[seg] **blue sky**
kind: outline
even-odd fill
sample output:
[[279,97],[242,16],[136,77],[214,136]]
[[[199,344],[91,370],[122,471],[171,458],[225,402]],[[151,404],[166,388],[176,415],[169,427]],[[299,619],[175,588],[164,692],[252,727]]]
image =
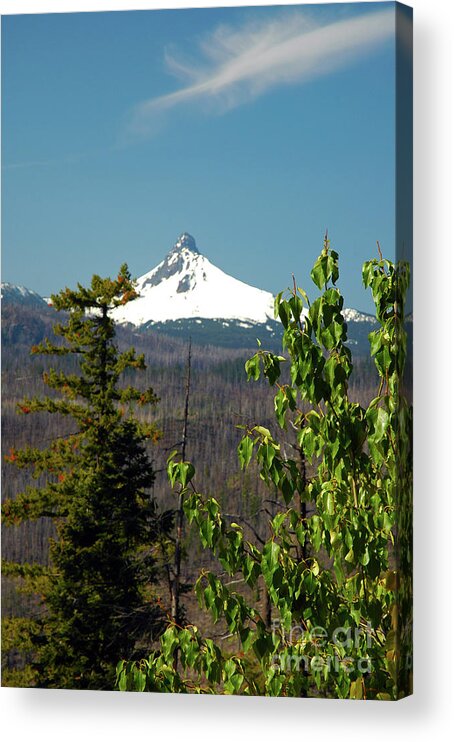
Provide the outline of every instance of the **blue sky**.
[[158,264],[183,230],[193,234],[201,251],[223,270],[249,283],[276,293],[290,284],[293,272],[300,286],[309,287],[309,270],[320,249],[326,227],[341,258],[341,282],[347,305],[370,311],[373,305],[361,285],[361,262],[376,255],[376,240],[380,241],[385,257],[394,255],[395,53],[393,3],[348,3],[337,5],[149,11],[12,16],[2,17],[2,279],[25,285],[45,295],[78,281],[86,283],[94,272],[112,275],[125,260],[137,277]]

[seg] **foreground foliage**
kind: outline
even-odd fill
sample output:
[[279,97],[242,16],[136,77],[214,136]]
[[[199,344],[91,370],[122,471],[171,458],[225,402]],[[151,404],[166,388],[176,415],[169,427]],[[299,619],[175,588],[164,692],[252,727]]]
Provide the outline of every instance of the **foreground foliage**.
[[155,405],[157,400],[152,389],[141,390],[120,384],[123,374],[145,368],[144,359],[132,349],[120,354],[116,346],[112,309],[137,297],[127,267],[123,265],[116,279],[93,277],[90,288],[67,289],[51,298],[56,310],[66,312],[66,320],[53,328],[58,340],[34,346],[32,353],[74,358],[75,374],[53,368],[42,375],[50,395],[23,400],[18,409],[23,415],[41,412],[60,415],[72,421],[73,433],[53,439],[47,447],[11,449],[6,459],[20,468],[30,467],[37,484],[3,503],[3,524],[14,525],[44,517],[52,518],[56,534],[50,545],[50,565],[3,562],[2,575],[16,577],[21,589],[39,596],[34,619],[10,618],[3,622],[3,652],[17,650],[28,665],[20,671],[3,672],[3,683],[63,688],[112,688],[115,678],[115,666],[118,656],[133,657],[137,641],[145,635],[148,641],[162,629],[162,616],[152,595],[156,575],[153,549],[158,527],[155,503],[149,493],[155,475],[145,447],[146,441],[158,435],[154,426],[140,423],[134,416],[134,406]]
[[[310,276],[322,294],[311,304],[305,292],[294,287],[287,297],[278,294],[274,308],[284,327],[283,357],[260,349],[245,365],[249,379],[266,378],[274,391],[275,416],[286,440],[280,440],[259,423],[247,427],[238,448],[240,467],[247,468],[254,456],[278,509],[269,521],[269,538],[263,543],[247,539],[244,527],[225,515],[216,499],[202,496],[195,487],[193,465],[172,455],[168,463],[169,481],[183,497],[186,516],[197,527],[202,544],[216,556],[226,577],[203,571],[196,586],[200,604],[208,610],[214,623],[223,620],[240,651],[227,650],[201,634],[197,627],[170,624],[161,639],[160,649],[141,662],[120,660],[116,679],[121,690],[227,693],[299,696],[316,695],[361,699],[396,699],[411,692],[411,490],[411,409],[401,389],[406,353],[404,302],[409,279],[408,267],[380,259],[364,263],[363,285],[371,289],[380,328],[370,334],[370,347],[381,380],[376,396],[366,408],[349,400],[348,385],[353,366],[342,315],[343,299],[335,285],[338,278],[338,256],[327,240]],[[266,590],[265,610],[259,610],[254,596],[260,588]],[[233,585],[242,580],[249,590],[234,590]]]

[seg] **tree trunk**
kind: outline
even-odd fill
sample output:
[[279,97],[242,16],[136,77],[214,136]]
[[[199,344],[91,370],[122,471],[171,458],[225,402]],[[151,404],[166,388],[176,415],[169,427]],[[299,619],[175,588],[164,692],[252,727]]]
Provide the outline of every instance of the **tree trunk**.
[[[183,493],[180,491],[178,506],[176,514],[176,531],[175,544],[174,567],[174,575],[172,585],[171,614],[172,619],[175,623],[179,623],[180,613],[180,590],[181,560],[182,544],[184,532],[184,526]],[[191,338],[189,342],[188,355],[187,372],[185,402],[183,431],[182,440],[182,459],[184,462],[186,455],[187,433],[191,375]]]

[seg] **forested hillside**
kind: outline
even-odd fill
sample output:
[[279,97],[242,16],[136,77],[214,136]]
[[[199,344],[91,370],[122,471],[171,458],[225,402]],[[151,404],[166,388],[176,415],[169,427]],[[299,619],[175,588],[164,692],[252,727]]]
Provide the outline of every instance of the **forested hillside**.
[[[273,401],[267,382],[248,383],[244,366],[246,360],[256,351],[256,346],[238,349],[193,343],[191,355],[192,368],[189,403],[187,455],[196,467],[198,485],[221,501],[228,512],[237,519],[246,519],[262,536],[266,531],[268,518],[262,501],[269,496],[261,479],[251,470],[246,473],[240,470],[236,450],[242,434],[237,425],[253,425],[258,421],[276,431]],[[56,364],[56,359],[37,357],[30,354],[30,347],[47,336],[52,339],[56,313],[53,309],[33,310],[15,305],[4,308],[2,330],[3,351],[2,362],[2,390],[3,452],[26,445],[43,446],[55,438],[72,432],[68,420],[42,413],[30,416],[17,415],[17,403],[25,396],[41,395],[44,391],[43,372]],[[166,460],[170,451],[181,444],[183,427],[188,353],[188,341],[150,331],[138,333],[119,326],[116,336],[121,350],[134,346],[138,353],[144,353],[147,367],[139,382],[145,387],[152,386],[160,401],[151,414],[162,434],[157,442],[148,445],[157,473],[153,491],[162,510],[176,505],[167,481]],[[35,523],[26,523],[16,528],[2,528],[3,559],[47,563],[48,539],[54,534],[51,521],[44,518]],[[364,403],[373,396],[376,385],[376,371],[372,360],[358,359],[352,381],[352,395]],[[189,532],[187,539],[183,571],[187,582],[194,581],[201,567],[209,564],[211,558]],[[16,469],[2,460],[2,498],[13,497],[31,482],[28,471]],[[3,614],[12,615],[29,611],[30,598],[16,593],[6,577],[3,581]],[[76,364],[68,359],[57,359],[57,367],[75,370]]]

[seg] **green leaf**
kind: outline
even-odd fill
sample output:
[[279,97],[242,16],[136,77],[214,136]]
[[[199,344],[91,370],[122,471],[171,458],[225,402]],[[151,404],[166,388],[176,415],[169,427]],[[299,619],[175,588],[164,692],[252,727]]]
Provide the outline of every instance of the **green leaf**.
[[282,298],[283,293],[281,290],[276,296],[274,300],[274,316],[276,320],[279,315],[279,308]]
[[273,540],[266,543],[263,549],[261,564],[263,576],[268,587],[272,586],[273,576],[279,566],[279,557],[281,549],[279,545]]
[[264,438],[264,442],[272,438],[270,431],[266,428],[262,426],[258,425],[253,428],[253,431],[257,432],[258,434]]
[[288,328],[291,318],[291,309],[288,302],[283,301],[279,304],[278,311],[279,317],[283,326],[285,330]]
[[267,635],[262,635],[257,637],[253,644],[253,649],[257,657],[261,661],[272,649],[272,645],[270,641],[270,637]]
[[255,354],[252,358],[246,361],[245,366],[246,374],[247,372],[248,382],[251,378],[256,381],[260,378],[260,368],[259,355]]
[[246,627],[247,628],[240,629],[239,632],[240,639],[244,650],[246,652],[248,651],[251,645],[252,641],[254,637],[254,634],[250,628]]
[[389,415],[383,407],[375,407],[371,408],[369,407],[366,413],[366,417],[369,427],[369,439],[377,444],[386,436],[389,422]]
[[326,497],[326,512],[330,515],[334,515],[335,511],[335,502],[334,495],[332,491],[328,491]]
[[241,469],[246,469],[251,459],[254,447],[253,442],[249,436],[245,436],[240,442],[238,446],[238,453]]
[[191,481],[195,473],[195,469],[193,465],[189,462],[182,462],[178,465],[179,475],[179,479],[181,484],[184,489],[187,484]]
[[328,255],[321,255],[317,260],[311,272],[311,277],[316,286],[321,290],[327,282],[329,277],[328,260]]
[[298,291],[301,295],[303,299],[308,306],[310,305],[309,299],[307,293],[303,289],[299,288],[298,287]]
[[120,691],[126,691],[127,689],[127,676],[126,674],[123,670],[119,676],[118,682],[118,686]]
[[300,321],[303,305],[301,298],[295,295],[290,298],[288,303],[291,309],[294,318],[296,322]]
[[361,676],[355,680],[351,682],[350,687],[350,694],[349,692],[350,699],[361,700],[363,699],[363,692],[362,681]]

